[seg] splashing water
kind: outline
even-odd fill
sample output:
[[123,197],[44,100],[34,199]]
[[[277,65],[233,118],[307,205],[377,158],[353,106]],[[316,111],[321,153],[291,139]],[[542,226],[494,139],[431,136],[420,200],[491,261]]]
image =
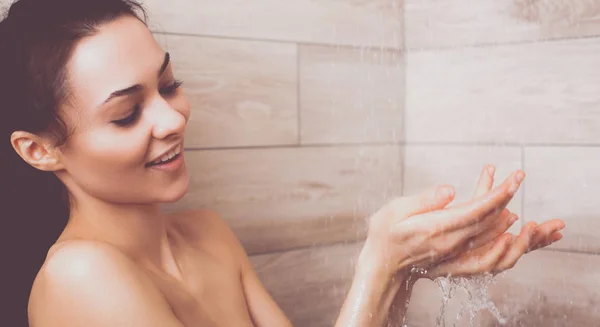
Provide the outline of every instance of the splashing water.
[[486,309],[490,311],[498,321],[502,325],[506,323],[506,319],[501,314],[497,307],[489,297],[488,292],[488,287],[493,281],[493,275],[488,273],[483,275],[470,277],[471,278],[459,277],[438,278],[434,281],[439,286],[443,296],[441,308],[436,320],[436,327],[446,327],[445,313],[449,301],[456,293],[456,291],[461,290],[467,293],[468,297],[466,303],[463,303],[461,311],[457,315],[453,327],[457,327],[459,322],[467,312],[469,316],[470,326],[474,327],[474,323],[475,315],[480,311]]

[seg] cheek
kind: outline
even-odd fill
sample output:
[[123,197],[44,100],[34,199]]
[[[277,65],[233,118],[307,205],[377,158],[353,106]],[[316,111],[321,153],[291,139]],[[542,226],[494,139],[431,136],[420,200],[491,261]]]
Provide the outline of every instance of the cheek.
[[72,149],[66,159],[67,170],[78,183],[87,188],[100,189],[108,188],[116,183],[121,186],[125,183],[131,184],[143,173],[147,147],[147,139],[144,134],[137,133],[121,134],[113,132],[111,133],[91,133],[80,139],[71,147]]
[[72,150],[66,155],[65,165],[71,180],[81,189],[92,196],[114,202],[137,202],[139,195],[147,192],[147,183],[148,175],[144,165],[147,157],[148,139],[146,134],[134,130],[130,133],[116,133],[118,132],[88,134],[85,138],[80,138],[76,144],[70,146]]
[[115,170],[127,170],[136,167],[140,167],[144,162],[147,149],[147,137],[133,134],[125,136],[105,135],[96,135],[85,142],[86,153],[84,154],[87,160],[98,164],[102,164],[105,168],[111,167]]
[[184,94],[180,95],[177,99],[173,101],[172,105],[178,112],[182,114],[185,118],[186,124],[189,119],[191,114],[191,107],[190,103],[187,98]]

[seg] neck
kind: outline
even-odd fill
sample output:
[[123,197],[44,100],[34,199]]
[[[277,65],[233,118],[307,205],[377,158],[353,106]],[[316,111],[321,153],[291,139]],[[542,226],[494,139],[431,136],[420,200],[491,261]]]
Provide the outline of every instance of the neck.
[[98,241],[110,244],[116,247],[136,261],[144,264],[148,264],[163,270],[171,270],[174,265],[174,261],[167,234],[168,216],[162,213],[158,204],[130,204],[108,203],[88,195],[80,193],[72,195],[72,206],[70,218],[61,239],[82,239]]

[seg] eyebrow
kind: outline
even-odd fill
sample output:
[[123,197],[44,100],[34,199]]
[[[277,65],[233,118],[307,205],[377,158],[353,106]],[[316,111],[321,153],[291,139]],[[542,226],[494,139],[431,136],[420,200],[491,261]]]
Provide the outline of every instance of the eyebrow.
[[[135,85],[119,90],[112,92],[110,95],[103,103],[104,104],[110,101],[115,98],[129,95],[133,93],[137,92],[143,88],[141,84],[135,84]],[[169,52],[166,52],[163,62],[157,74],[158,77],[162,76],[168,66],[170,62],[170,56]]]

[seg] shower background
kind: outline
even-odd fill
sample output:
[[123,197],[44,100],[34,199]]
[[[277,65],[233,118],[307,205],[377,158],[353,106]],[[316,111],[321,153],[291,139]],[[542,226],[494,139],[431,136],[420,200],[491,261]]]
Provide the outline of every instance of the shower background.
[[[176,71],[185,84],[194,108],[186,137],[186,154],[192,177],[189,195],[168,210],[211,208],[221,213],[242,240],[263,282],[296,326],[332,326],[351,280],[356,256],[364,240],[368,215],[395,196],[415,193],[437,184],[450,183],[457,187],[459,201],[470,199],[483,164],[495,163],[501,180],[514,169],[523,168],[529,177],[509,207],[522,218],[512,229],[516,233],[525,221],[563,218],[567,224],[564,240],[548,249],[526,255],[513,270],[497,278],[489,293],[511,326],[595,326],[600,320],[600,225],[600,172],[600,37],[600,0],[305,0],[175,0],[145,0],[158,40],[172,53]],[[433,326],[441,304],[442,293],[432,281],[418,282],[410,307],[409,326]],[[459,293],[450,303],[446,319],[450,323],[467,297]],[[476,326],[494,326],[498,323],[485,311],[477,316]]]
[[[458,189],[458,201],[470,198],[480,171],[485,163],[497,164],[499,180],[515,169],[524,169],[529,176],[509,207],[522,217],[512,230],[517,233],[523,222],[562,218],[568,223],[564,239],[555,246],[526,255],[510,272],[497,277],[489,295],[508,319],[508,326],[597,326],[600,319],[600,200],[600,37],[600,0],[251,0],[145,0],[154,34],[172,55],[176,75],[183,80],[194,110],[186,134],[186,158],[192,179],[189,193],[178,204],[165,206],[166,210],[209,208],[218,211],[230,224],[246,248],[264,284],[296,326],[332,326],[351,280],[355,260],[366,234],[366,222],[370,214],[393,197],[415,193],[434,185],[450,183]],[[432,281],[419,281],[409,311],[409,326],[434,326],[441,302],[441,292]],[[477,326],[491,327],[497,324],[488,312],[477,315]],[[451,301],[447,316],[450,323],[465,296],[459,295]]]

